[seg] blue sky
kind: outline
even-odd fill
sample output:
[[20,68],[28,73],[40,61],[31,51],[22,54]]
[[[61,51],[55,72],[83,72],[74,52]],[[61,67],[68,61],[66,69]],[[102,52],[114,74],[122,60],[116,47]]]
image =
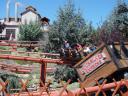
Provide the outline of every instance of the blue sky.
[[[112,10],[116,5],[117,4],[117,0],[73,0],[76,7],[76,9],[80,8],[83,16],[88,22],[91,21],[92,21],[92,24],[96,27],[98,26],[96,25],[101,25],[104,20],[109,16]],[[66,2],[66,0],[17,0],[15,1],[20,2],[22,4],[19,9],[19,13],[24,11],[25,7],[29,5],[30,5],[34,6],[41,15],[41,16],[45,16],[49,18],[51,20],[51,24],[54,20],[56,20],[58,9],[59,7],[63,6]],[[0,18],[4,18],[6,15],[5,8],[6,0],[0,0]],[[11,0],[11,17],[15,16],[14,15],[14,2],[15,0]],[[124,0],[127,2],[128,4],[128,0]]]

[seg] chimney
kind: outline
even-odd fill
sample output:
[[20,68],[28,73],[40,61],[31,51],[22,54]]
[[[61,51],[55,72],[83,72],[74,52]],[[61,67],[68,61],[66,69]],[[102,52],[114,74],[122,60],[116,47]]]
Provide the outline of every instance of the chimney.
[[15,22],[18,22],[18,6],[21,6],[21,3],[20,2],[16,2],[15,0]]
[[18,18],[18,4],[19,3],[15,2],[15,22],[19,21],[17,20]]
[[10,22],[9,21],[10,9],[10,0],[7,0],[6,5],[6,21]]

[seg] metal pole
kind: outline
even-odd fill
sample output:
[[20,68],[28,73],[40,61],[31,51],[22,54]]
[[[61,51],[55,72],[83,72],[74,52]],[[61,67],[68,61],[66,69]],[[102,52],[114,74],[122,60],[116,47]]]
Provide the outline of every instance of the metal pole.
[[[41,65],[40,77],[40,81],[42,81],[45,85],[46,77],[46,71],[47,63],[44,63],[44,61]],[[43,87],[41,84],[39,85],[42,87]]]

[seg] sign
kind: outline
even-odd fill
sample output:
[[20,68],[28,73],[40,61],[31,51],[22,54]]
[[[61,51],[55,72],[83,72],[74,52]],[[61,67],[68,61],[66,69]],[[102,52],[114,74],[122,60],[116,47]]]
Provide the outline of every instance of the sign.
[[105,55],[104,53],[101,53],[97,54],[82,64],[82,66],[79,70],[82,75],[88,75],[89,74],[99,67],[106,62],[104,61],[106,60],[104,60],[106,56]]

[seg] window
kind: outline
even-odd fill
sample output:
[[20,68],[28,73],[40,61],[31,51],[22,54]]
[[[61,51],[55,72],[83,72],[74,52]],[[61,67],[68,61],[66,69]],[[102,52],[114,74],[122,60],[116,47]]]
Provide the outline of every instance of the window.
[[16,29],[6,29],[6,36],[9,41],[10,37],[11,39],[15,39],[15,33]]

